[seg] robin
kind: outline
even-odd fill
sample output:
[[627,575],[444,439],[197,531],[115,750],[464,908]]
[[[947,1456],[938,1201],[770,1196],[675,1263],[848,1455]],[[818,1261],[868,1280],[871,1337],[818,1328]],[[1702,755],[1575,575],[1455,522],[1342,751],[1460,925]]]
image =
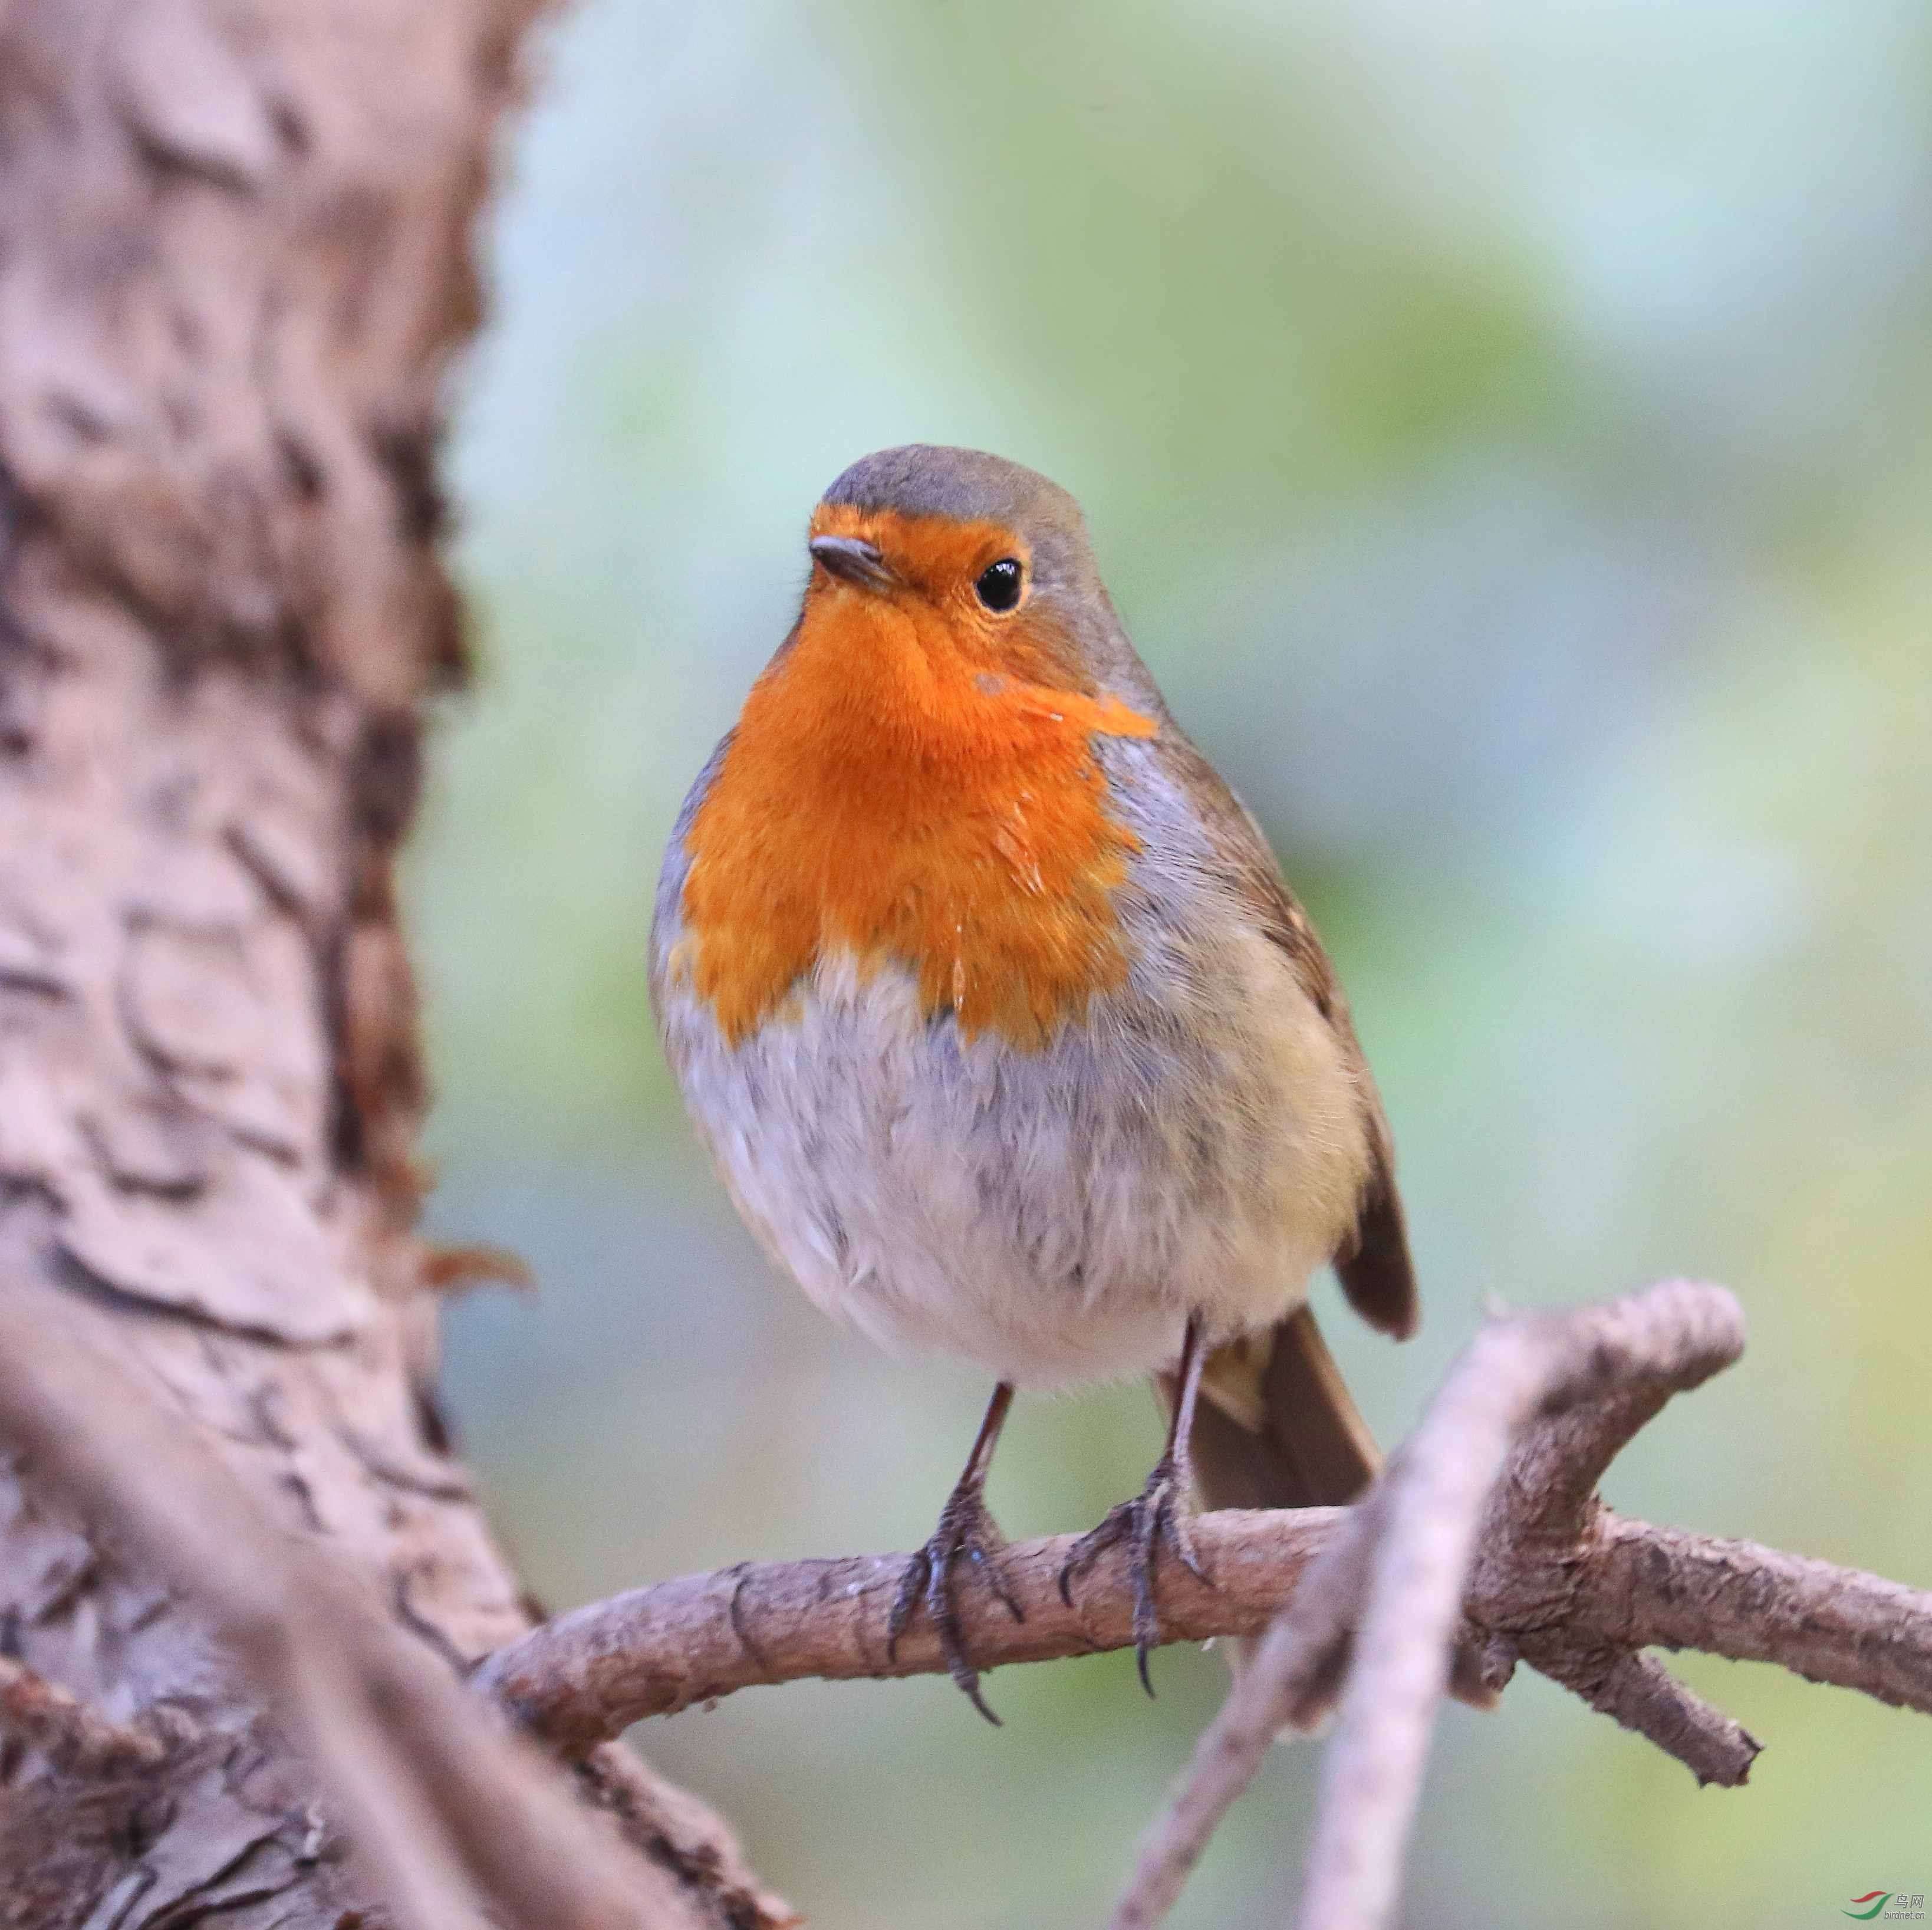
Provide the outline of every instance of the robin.
[[1163,1550],[1198,1572],[1186,1525],[1190,1487],[1209,1505],[1295,1507],[1348,1502],[1372,1478],[1379,1457],[1305,1302],[1310,1275],[1330,1262],[1353,1307],[1396,1338],[1414,1329],[1417,1296],[1384,1115],[1331,965],[1251,816],[1174,721],[1114,611],[1075,500],[1041,475],[986,453],[917,445],[868,455],[835,481],[811,519],[811,572],[798,619],[687,797],[662,865],[651,943],[652,996],[667,1057],[738,1209],[772,1259],[817,1304],[890,1348],[945,1349],[982,1364],[998,1382],[964,1470],[894,1604],[892,1640],[924,1603],[956,1682],[988,1720],[953,1595],[956,1563],[976,1565],[1006,1604],[983,1486],[1016,1389],[1150,1372],[1170,1413],[1165,1447],[1144,1488],[1077,1543],[1061,1590],[1106,1547],[1127,1544],[1141,1675],[1160,1634],[1153,1583]]

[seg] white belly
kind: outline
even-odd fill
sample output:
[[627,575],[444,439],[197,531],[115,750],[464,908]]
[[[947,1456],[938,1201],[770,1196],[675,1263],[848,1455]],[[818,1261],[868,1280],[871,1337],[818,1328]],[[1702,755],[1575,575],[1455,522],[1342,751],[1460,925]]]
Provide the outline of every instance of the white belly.
[[1002,1379],[1048,1386],[1156,1367],[1173,1359],[1186,1317],[1199,1310],[1217,1335],[1264,1326],[1291,1310],[1350,1223],[1366,1152],[1360,1098],[1342,1050],[1264,938],[1245,936],[1220,947],[1220,989],[1252,1016],[1236,1034],[1212,1022],[1212,1049],[1156,995],[1131,988],[1039,1052],[1019,1053],[998,1038],[962,1039],[950,1017],[928,1021],[908,972],[886,968],[862,980],[848,961],[821,965],[780,1013],[732,1049],[686,985],[659,983],[660,1026],[688,1104],[740,1209],[774,1259],[819,1305],[890,1348],[940,1349],[974,1360]]

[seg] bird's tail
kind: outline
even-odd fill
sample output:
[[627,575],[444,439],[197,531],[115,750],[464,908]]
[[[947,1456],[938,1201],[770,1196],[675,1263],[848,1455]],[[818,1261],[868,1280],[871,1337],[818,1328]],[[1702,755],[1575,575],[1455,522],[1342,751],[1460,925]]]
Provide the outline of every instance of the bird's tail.
[[1379,1470],[1382,1458],[1310,1310],[1304,1305],[1270,1330],[1225,1344],[1207,1362],[1192,1439],[1196,1476],[1206,1507],[1291,1508],[1344,1505],[1356,1499]]
[[[1367,1424],[1356,1406],[1310,1310],[1304,1305],[1268,1331],[1226,1344],[1210,1356],[1204,1373],[1192,1439],[1196,1480],[1205,1508],[1294,1508],[1346,1505],[1357,1499],[1381,1469],[1383,1459]],[[1476,1707],[1492,1706],[1497,1694],[1484,1682],[1477,1655],[1465,1645],[1452,1659],[1450,1692]],[[1171,1406],[1174,1386],[1171,1376],[1161,1376],[1160,1389]]]

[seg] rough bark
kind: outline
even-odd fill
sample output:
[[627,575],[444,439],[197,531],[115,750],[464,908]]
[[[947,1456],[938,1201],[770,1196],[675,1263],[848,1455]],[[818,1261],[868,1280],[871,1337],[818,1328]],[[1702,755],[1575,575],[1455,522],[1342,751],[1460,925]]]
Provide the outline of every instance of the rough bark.
[[[434,1280],[446,1271],[414,1231],[419,1184],[411,1154],[423,1097],[410,970],[397,923],[392,866],[414,804],[424,703],[463,667],[458,606],[437,555],[440,385],[479,311],[471,233],[534,0],[20,0],[0,9],[0,1293],[48,1294],[341,1571],[373,1580],[394,1622],[452,1671],[520,1634],[531,1618],[436,1417]],[[18,1925],[334,1925],[359,1903],[314,1780],[196,1607],[100,1511],[76,1509],[19,1442],[0,1442],[0,1694],[34,1718],[0,1743],[0,1921]],[[751,1925],[776,1919],[712,1818],[613,1751],[588,1759],[580,1787],[673,1882],[676,1905],[638,1919]]]

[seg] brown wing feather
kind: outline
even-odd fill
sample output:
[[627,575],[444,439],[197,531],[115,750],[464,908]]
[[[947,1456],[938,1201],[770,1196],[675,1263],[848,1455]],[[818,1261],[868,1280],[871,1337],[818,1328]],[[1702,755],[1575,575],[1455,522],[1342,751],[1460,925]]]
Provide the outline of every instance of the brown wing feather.
[[1349,1302],[1372,1325],[1399,1340],[1409,1338],[1419,1323],[1419,1299],[1402,1202],[1394,1181],[1386,1129],[1377,1136],[1373,1163],[1365,1187],[1352,1241],[1334,1256],[1334,1268]]
[[1418,1298],[1402,1205],[1394,1179],[1393,1145],[1378,1094],[1353,1027],[1346,997],[1312,924],[1288,887],[1258,824],[1225,782],[1184,734],[1170,725],[1163,728],[1159,748],[1201,812],[1230,884],[1252,909],[1264,933],[1285,953],[1308,998],[1338,1034],[1358,1070],[1359,1087],[1370,1115],[1372,1154],[1355,1226],[1334,1257],[1336,1271],[1350,1303],[1372,1326],[1400,1340],[1413,1334],[1419,1319]]

